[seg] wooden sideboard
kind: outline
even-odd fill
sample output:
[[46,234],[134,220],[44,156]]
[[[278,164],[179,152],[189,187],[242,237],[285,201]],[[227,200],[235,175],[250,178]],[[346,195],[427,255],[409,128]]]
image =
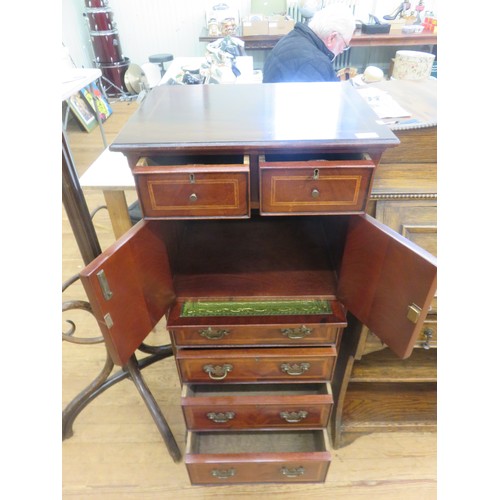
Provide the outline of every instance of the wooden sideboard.
[[[332,423],[333,447],[338,448],[367,433],[386,431],[435,431],[437,423],[437,299],[435,296],[415,345],[416,349],[408,359],[401,360],[394,356],[378,338],[366,327],[359,327],[344,345],[337,367],[336,402]],[[411,125],[395,125],[395,133],[401,141],[399,146],[384,153],[375,176],[367,212],[385,224],[434,255],[437,255],[437,151],[436,80],[424,81],[388,81],[377,84],[380,89],[387,90],[404,107],[410,111],[418,123]]]
[[[224,484],[266,482],[324,482],[332,459],[328,430],[338,391],[334,374],[345,347],[356,341],[360,325],[365,325],[400,358],[408,358],[422,328],[436,288],[436,258],[367,213],[375,174],[384,150],[399,145],[398,137],[378,122],[373,112],[352,86],[341,83],[162,86],[153,89],[109,149],[126,154],[133,174],[144,218],[81,272],[81,278],[114,363],[124,366],[157,322],[166,317],[183,392],[179,395],[188,433],[185,460],[192,484]],[[307,95],[309,107],[293,105]]]
[[[408,34],[404,33],[372,34],[363,34],[360,30],[356,30],[349,44],[353,47],[369,47],[392,46],[402,46],[406,47],[426,45],[434,46],[437,42],[437,34],[427,32]],[[272,49],[276,44],[284,35],[261,35],[243,36],[236,34],[235,36],[241,39],[245,44],[245,49],[249,50],[264,49]],[[221,37],[209,36],[207,28],[203,28],[198,41],[210,43]]]

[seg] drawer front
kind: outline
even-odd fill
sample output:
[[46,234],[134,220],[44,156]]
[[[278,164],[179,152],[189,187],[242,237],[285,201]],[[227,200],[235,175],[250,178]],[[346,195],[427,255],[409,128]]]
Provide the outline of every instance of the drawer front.
[[247,166],[229,165],[212,166],[208,168],[183,166],[177,170],[173,166],[151,168],[145,167],[133,169],[136,185],[144,216],[150,218],[194,218],[227,217],[244,218],[249,216],[249,170]]
[[229,350],[219,349],[181,349],[177,351],[176,358],[182,382],[191,383],[252,382],[290,382],[291,380],[300,382],[307,381],[327,381],[331,380],[336,359],[336,350],[334,346],[327,347],[291,348],[233,349]]
[[[288,432],[263,432],[247,435],[247,433],[188,433],[188,440],[185,461],[192,484],[275,483],[316,482],[324,482],[331,459],[326,431],[308,431],[315,434],[311,435],[304,431]],[[193,445],[193,436],[206,440],[206,444]]]
[[308,162],[304,163],[284,162],[280,164],[263,162],[260,169],[261,175],[260,195],[261,199],[261,212],[265,214],[317,214],[360,213],[364,212],[375,166],[371,161],[360,160],[342,164],[338,162]]
[[[227,384],[223,393],[212,392],[202,389],[183,387],[183,395],[181,403],[187,430],[259,429],[263,430],[304,428],[305,429],[319,429],[327,426],[333,405],[333,398],[330,384],[281,384],[267,387],[247,385],[237,385]],[[286,388],[280,391],[280,387]]]
[[331,325],[310,325],[291,324],[270,327],[266,326],[235,326],[231,325],[218,327],[208,326],[198,327],[168,328],[174,343],[178,346],[208,346],[237,345],[268,345],[291,344],[336,344],[340,330]]
[[338,301],[321,300],[297,301],[286,300],[276,301],[243,301],[211,302],[195,301],[177,302],[168,313],[167,324],[173,343],[179,347],[199,346],[204,347],[256,345],[333,344],[338,342],[341,331],[347,324],[344,309]]

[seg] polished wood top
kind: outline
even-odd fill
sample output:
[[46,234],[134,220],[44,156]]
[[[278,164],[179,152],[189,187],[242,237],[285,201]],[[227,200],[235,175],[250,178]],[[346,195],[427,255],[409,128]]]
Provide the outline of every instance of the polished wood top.
[[345,82],[296,83],[174,86],[163,85],[153,89],[111,145],[109,150],[135,154],[168,153],[175,152],[225,152],[256,153],[274,151],[334,150],[339,151],[364,151],[368,148],[381,149],[396,145],[400,142],[387,126],[378,124],[375,113],[353,87]]

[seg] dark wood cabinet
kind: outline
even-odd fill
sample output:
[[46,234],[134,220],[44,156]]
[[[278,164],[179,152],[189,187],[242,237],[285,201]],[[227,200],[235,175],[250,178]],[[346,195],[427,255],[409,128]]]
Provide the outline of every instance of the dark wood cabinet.
[[[260,85],[159,87],[153,90],[110,148],[128,155],[145,218],[81,272],[82,280],[115,363],[124,365],[156,323],[166,316],[183,391],[179,398],[188,428],[188,444],[185,458],[192,484],[323,481],[331,459],[327,430],[335,398],[335,370],[345,342],[350,343],[350,324],[364,324],[401,358],[408,358],[421,333],[436,288],[436,262],[432,255],[365,213],[374,173],[384,149],[398,144],[398,139],[385,127],[378,124],[373,113],[351,87],[341,84]],[[324,106],[298,110],[288,105],[307,93]]]

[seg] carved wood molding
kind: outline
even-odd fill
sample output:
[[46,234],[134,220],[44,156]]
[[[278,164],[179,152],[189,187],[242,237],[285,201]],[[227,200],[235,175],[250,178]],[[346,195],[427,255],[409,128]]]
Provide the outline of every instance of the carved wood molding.
[[437,193],[407,193],[401,194],[403,193],[391,194],[376,194],[372,193],[370,196],[370,199],[375,200],[397,200],[401,199],[416,200],[437,200]]

